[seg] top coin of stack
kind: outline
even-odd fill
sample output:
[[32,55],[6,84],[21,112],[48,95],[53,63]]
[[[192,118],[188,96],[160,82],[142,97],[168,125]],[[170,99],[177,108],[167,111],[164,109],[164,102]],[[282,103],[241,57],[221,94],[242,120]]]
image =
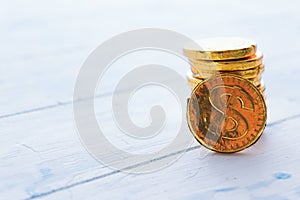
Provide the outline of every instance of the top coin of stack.
[[241,38],[231,37],[219,37],[215,38],[209,38],[197,41],[198,46],[184,46],[184,53],[188,58],[192,69],[188,71],[187,78],[192,89],[199,83],[207,79],[216,75],[223,74],[231,74],[240,76],[245,79],[253,83],[263,94],[265,90],[263,81],[261,80],[261,76],[264,70],[263,59],[263,55],[257,50],[257,46],[255,42],[251,40]]

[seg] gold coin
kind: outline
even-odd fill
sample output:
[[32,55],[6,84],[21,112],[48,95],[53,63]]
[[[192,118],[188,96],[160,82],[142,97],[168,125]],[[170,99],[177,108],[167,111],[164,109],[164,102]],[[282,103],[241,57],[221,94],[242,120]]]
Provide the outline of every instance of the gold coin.
[[242,38],[230,37],[217,37],[213,38],[209,38],[196,41],[197,45],[191,44],[187,44],[184,48],[184,53],[187,57],[191,59],[202,60],[227,60],[245,58],[254,55],[256,52],[257,46],[255,42],[251,40]]
[[263,80],[261,80],[259,85],[256,86],[260,89],[260,92],[261,90],[263,94],[264,93],[266,89],[265,85]]
[[222,153],[234,153],[246,149],[255,143],[261,136],[265,128],[267,117],[267,110],[264,98],[256,86],[245,79],[238,76],[228,74],[226,75],[216,76],[206,80],[197,86],[193,91],[191,97],[188,101],[187,110],[187,117],[188,125],[192,133],[199,143],[211,150]]
[[[191,88],[192,89],[193,89],[200,83],[206,80],[206,78],[200,77],[195,77],[191,71],[189,69],[186,75],[187,80],[189,85]],[[263,84],[261,77],[262,76],[258,76],[254,78],[246,79],[249,81],[253,84],[257,86],[261,85],[262,84]],[[222,75],[226,75],[226,74],[222,74]],[[228,72],[227,74],[228,75]]]
[[227,73],[234,74],[242,77],[247,79],[252,78],[254,78],[261,75],[264,71],[264,66],[263,64],[254,68],[245,70],[226,71],[221,71],[207,70],[203,70],[199,71],[198,69],[191,67],[191,70],[195,77],[200,76],[198,77],[209,78],[216,75]]
[[263,80],[261,79],[260,83],[257,85],[256,86],[261,92],[265,99],[266,99],[266,95],[265,92],[266,88]]
[[190,64],[193,69],[194,67],[197,71],[201,72],[203,70],[218,70],[225,71],[244,70],[251,69],[257,67],[263,63],[263,57],[262,53],[258,51],[255,55],[249,57],[244,59],[235,60],[219,61],[212,61],[194,60],[190,60]]
[[260,91],[264,98],[266,99],[265,88],[262,90],[260,88]]
[[260,75],[259,77],[248,79],[246,79],[256,86],[260,85],[262,80]]
[[264,98],[266,99],[266,93],[265,95],[266,88],[265,87],[261,87],[257,86]]
[[256,86],[260,88],[265,88],[265,84],[263,80],[262,80],[260,84],[261,85]]
[[201,82],[205,80],[206,79],[197,78],[193,76],[191,71],[188,71],[186,75],[187,80],[189,85],[191,89],[193,89]]

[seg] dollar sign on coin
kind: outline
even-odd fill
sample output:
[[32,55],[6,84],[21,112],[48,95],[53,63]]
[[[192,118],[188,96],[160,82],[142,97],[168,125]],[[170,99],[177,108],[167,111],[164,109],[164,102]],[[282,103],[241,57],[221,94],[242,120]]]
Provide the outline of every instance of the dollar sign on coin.
[[210,149],[218,152],[231,153],[243,150],[256,142],[261,135],[265,127],[266,121],[266,107],[264,97],[254,84],[238,76],[225,74],[224,75],[213,77],[204,81],[197,85],[193,91],[192,95],[188,102],[187,116],[190,130],[199,142],[204,146]]

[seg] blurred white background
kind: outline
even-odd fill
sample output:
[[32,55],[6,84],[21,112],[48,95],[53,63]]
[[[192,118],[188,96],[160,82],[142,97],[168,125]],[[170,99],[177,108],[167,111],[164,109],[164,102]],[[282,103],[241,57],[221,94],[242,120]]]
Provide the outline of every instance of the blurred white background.
[[[281,96],[289,96],[292,102],[300,98],[300,93],[295,91],[294,84],[287,83],[287,76],[289,82],[297,82],[299,78],[298,67],[300,43],[299,39],[300,29],[300,4],[298,0],[284,1],[245,1],[237,0],[221,1],[217,0],[203,1],[140,1],[136,0],[130,1],[73,1],[69,0],[51,1],[38,1],[30,0],[24,1],[2,0],[0,4],[0,72],[1,94],[7,94],[18,87],[21,98],[11,100],[8,94],[0,97],[0,109],[3,115],[28,109],[30,104],[34,107],[42,106],[58,101],[69,100],[72,95],[75,78],[81,65],[92,50],[104,41],[119,33],[140,28],[160,28],[173,30],[186,35],[191,38],[196,39],[215,36],[236,36],[247,37],[257,41],[259,48],[265,55],[266,70],[264,77],[267,87],[268,96],[276,97],[279,104]],[[282,109],[278,108],[280,112],[285,112],[286,108]],[[288,64],[289,70],[284,70]],[[13,105],[8,109],[7,104]]]

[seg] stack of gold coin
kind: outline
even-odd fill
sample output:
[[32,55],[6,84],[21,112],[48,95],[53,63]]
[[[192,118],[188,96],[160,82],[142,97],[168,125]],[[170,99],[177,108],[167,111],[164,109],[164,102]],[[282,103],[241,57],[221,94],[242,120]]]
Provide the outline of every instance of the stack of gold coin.
[[265,97],[265,88],[264,83],[261,77],[264,70],[263,57],[262,53],[257,50],[257,46],[254,41],[242,38],[228,37],[219,37],[215,38],[209,38],[197,41],[197,47],[193,46],[188,46],[184,47],[184,53],[188,58],[192,69],[187,72],[187,77],[189,85],[193,89],[200,83],[205,80],[214,76],[222,74],[230,74],[237,75],[253,83],[261,92]]

